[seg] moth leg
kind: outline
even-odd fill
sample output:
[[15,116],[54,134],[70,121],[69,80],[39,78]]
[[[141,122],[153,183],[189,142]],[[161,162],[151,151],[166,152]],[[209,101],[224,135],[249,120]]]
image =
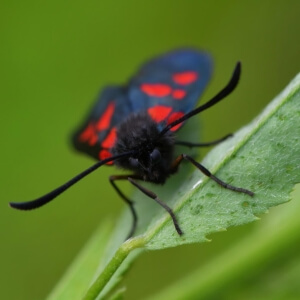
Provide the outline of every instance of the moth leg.
[[130,176],[132,178],[138,179],[142,179],[141,176],[134,174],[130,174],[130,175],[113,175],[109,177],[109,180],[113,187],[121,198],[128,204],[133,218],[133,222],[129,233],[126,239],[126,240],[132,237],[136,229],[138,217],[136,211],[134,207],[134,202],[124,195],[124,194],[118,187],[115,182],[117,180],[128,180],[128,177]]
[[136,187],[143,193],[147,196],[151,198],[155,201],[167,211],[171,217],[175,228],[178,234],[180,235],[184,234],[183,233],[179,225],[176,217],[174,213],[170,207],[159,199],[157,195],[151,191],[142,186],[138,183],[131,177],[128,177],[128,181],[134,185]]
[[222,142],[227,139],[233,136],[233,134],[227,134],[227,135],[221,138],[210,142],[202,143],[194,143],[183,141],[176,141],[175,144],[178,145],[190,147],[205,147],[215,145]]
[[193,158],[188,155],[184,154],[181,154],[176,158],[171,167],[171,172],[174,173],[176,172],[180,164],[183,160],[184,159],[189,161],[205,175],[216,182],[216,183],[225,188],[236,192],[240,192],[246,194],[250,196],[254,196],[253,192],[246,189],[233,186],[221,180],[217,177],[212,174],[211,173],[211,172],[202,165],[194,160]]

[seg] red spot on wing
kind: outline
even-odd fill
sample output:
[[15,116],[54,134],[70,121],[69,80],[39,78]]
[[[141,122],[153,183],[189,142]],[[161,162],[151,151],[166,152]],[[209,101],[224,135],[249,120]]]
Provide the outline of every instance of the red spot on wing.
[[89,140],[88,142],[90,146],[94,146],[97,142],[98,141],[98,137],[95,133]]
[[86,128],[79,136],[79,141],[82,142],[87,142],[92,146],[96,144],[98,139],[98,137],[96,133],[94,124],[92,123],[90,123]]
[[113,127],[108,134],[104,140],[101,144],[102,147],[104,148],[108,148],[108,149],[113,147],[116,141],[117,136],[116,132],[116,128],[114,127]]
[[158,123],[164,120],[165,120],[172,110],[172,108],[167,106],[156,105],[158,106],[151,107],[147,110],[149,115],[150,115],[152,119]]
[[[176,112],[172,113],[168,119],[167,124],[168,125],[177,120],[183,116],[184,116],[184,113],[180,112]],[[179,129],[182,125],[184,123],[180,123],[170,129],[171,131],[175,131]]]
[[[108,150],[102,149],[104,150],[100,150],[99,155],[99,159],[102,160],[106,159],[107,158],[112,157],[112,155]],[[105,164],[109,165],[112,165],[113,163],[113,161],[108,162]]]
[[173,89],[172,95],[175,100],[180,100],[184,98],[186,94],[187,93],[183,90],[179,89],[175,89],[174,91]]
[[165,84],[142,84],[140,87],[141,91],[145,93],[149,96],[159,97],[163,97],[168,96],[171,92],[172,91],[171,87]]
[[99,131],[104,130],[108,128],[109,128],[112,116],[115,110],[115,104],[114,102],[110,102],[106,109],[102,115],[99,119],[96,125],[96,129]]
[[198,75],[196,72],[192,71],[188,71],[184,72],[178,73],[173,74],[172,78],[175,83],[182,85],[188,85],[192,83],[198,79]]

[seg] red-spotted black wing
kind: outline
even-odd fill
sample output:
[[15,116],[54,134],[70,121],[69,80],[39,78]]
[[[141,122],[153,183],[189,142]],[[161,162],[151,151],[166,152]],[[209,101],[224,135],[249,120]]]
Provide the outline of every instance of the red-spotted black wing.
[[[141,67],[137,75],[133,78],[129,84],[128,94],[129,100],[133,108],[138,111],[147,110],[151,117],[158,123],[160,128],[164,127],[168,124],[194,109],[196,103],[203,92],[211,76],[212,64],[210,57],[205,53],[189,49],[182,49],[165,54],[150,61]],[[177,130],[181,124],[172,128],[173,131]]]
[[110,87],[106,87],[101,93],[82,126],[77,130],[73,137],[73,144],[76,149],[89,155],[99,160],[101,160],[111,156],[110,150],[112,147],[116,139],[116,126],[127,116],[133,111],[131,104],[126,96],[125,88],[112,86]]
[[[175,120],[193,109],[209,80],[212,67],[211,61],[208,55],[202,52],[188,49],[182,49],[165,54],[154,59],[143,65],[137,74],[129,83],[127,87],[108,87],[103,90],[83,125],[79,129],[75,134],[73,138],[73,143],[76,149],[89,155],[99,160],[106,158],[110,156],[110,150],[114,145],[116,138],[116,127],[127,117],[131,114],[142,111],[147,111],[150,116],[157,122],[159,128],[163,128],[167,124]],[[174,131],[179,128],[181,124],[170,129]]]

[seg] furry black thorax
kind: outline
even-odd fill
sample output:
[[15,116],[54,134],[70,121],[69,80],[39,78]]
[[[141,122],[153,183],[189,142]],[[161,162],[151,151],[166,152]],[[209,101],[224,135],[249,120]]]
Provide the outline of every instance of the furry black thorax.
[[133,152],[132,156],[123,158],[115,161],[115,165],[121,168],[132,170],[136,174],[141,175],[145,181],[149,181],[162,184],[165,182],[170,173],[171,166],[173,159],[175,137],[173,132],[170,131],[161,136],[159,135],[160,131],[157,125],[146,112],[140,112],[129,116],[126,120],[119,125],[117,129],[117,141],[112,150],[113,156],[128,152]]

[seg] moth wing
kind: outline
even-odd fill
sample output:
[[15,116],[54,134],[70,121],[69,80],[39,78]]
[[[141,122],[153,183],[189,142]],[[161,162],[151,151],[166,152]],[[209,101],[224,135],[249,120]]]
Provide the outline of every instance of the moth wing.
[[[183,115],[189,112],[195,107],[196,103],[202,94],[210,79],[212,70],[212,62],[210,57],[207,53],[190,49],[182,49],[173,51],[153,59],[148,62],[141,67],[137,74],[130,82],[128,88],[128,98],[134,110],[147,110],[151,117],[158,123],[161,128]],[[180,126],[172,128],[177,130]]]
[[132,113],[132,109],[130,101],[128,99],[125,88],[115,86],[111,86],[105,88],[100,94],[96,102],[80,127],[75,132],[72,138],[73,145],[77,150],[86,154],[98,160],[101,160],[111,156],[111,149],[114,145],[116,141],[116,128],[120,122],[121,122]]

